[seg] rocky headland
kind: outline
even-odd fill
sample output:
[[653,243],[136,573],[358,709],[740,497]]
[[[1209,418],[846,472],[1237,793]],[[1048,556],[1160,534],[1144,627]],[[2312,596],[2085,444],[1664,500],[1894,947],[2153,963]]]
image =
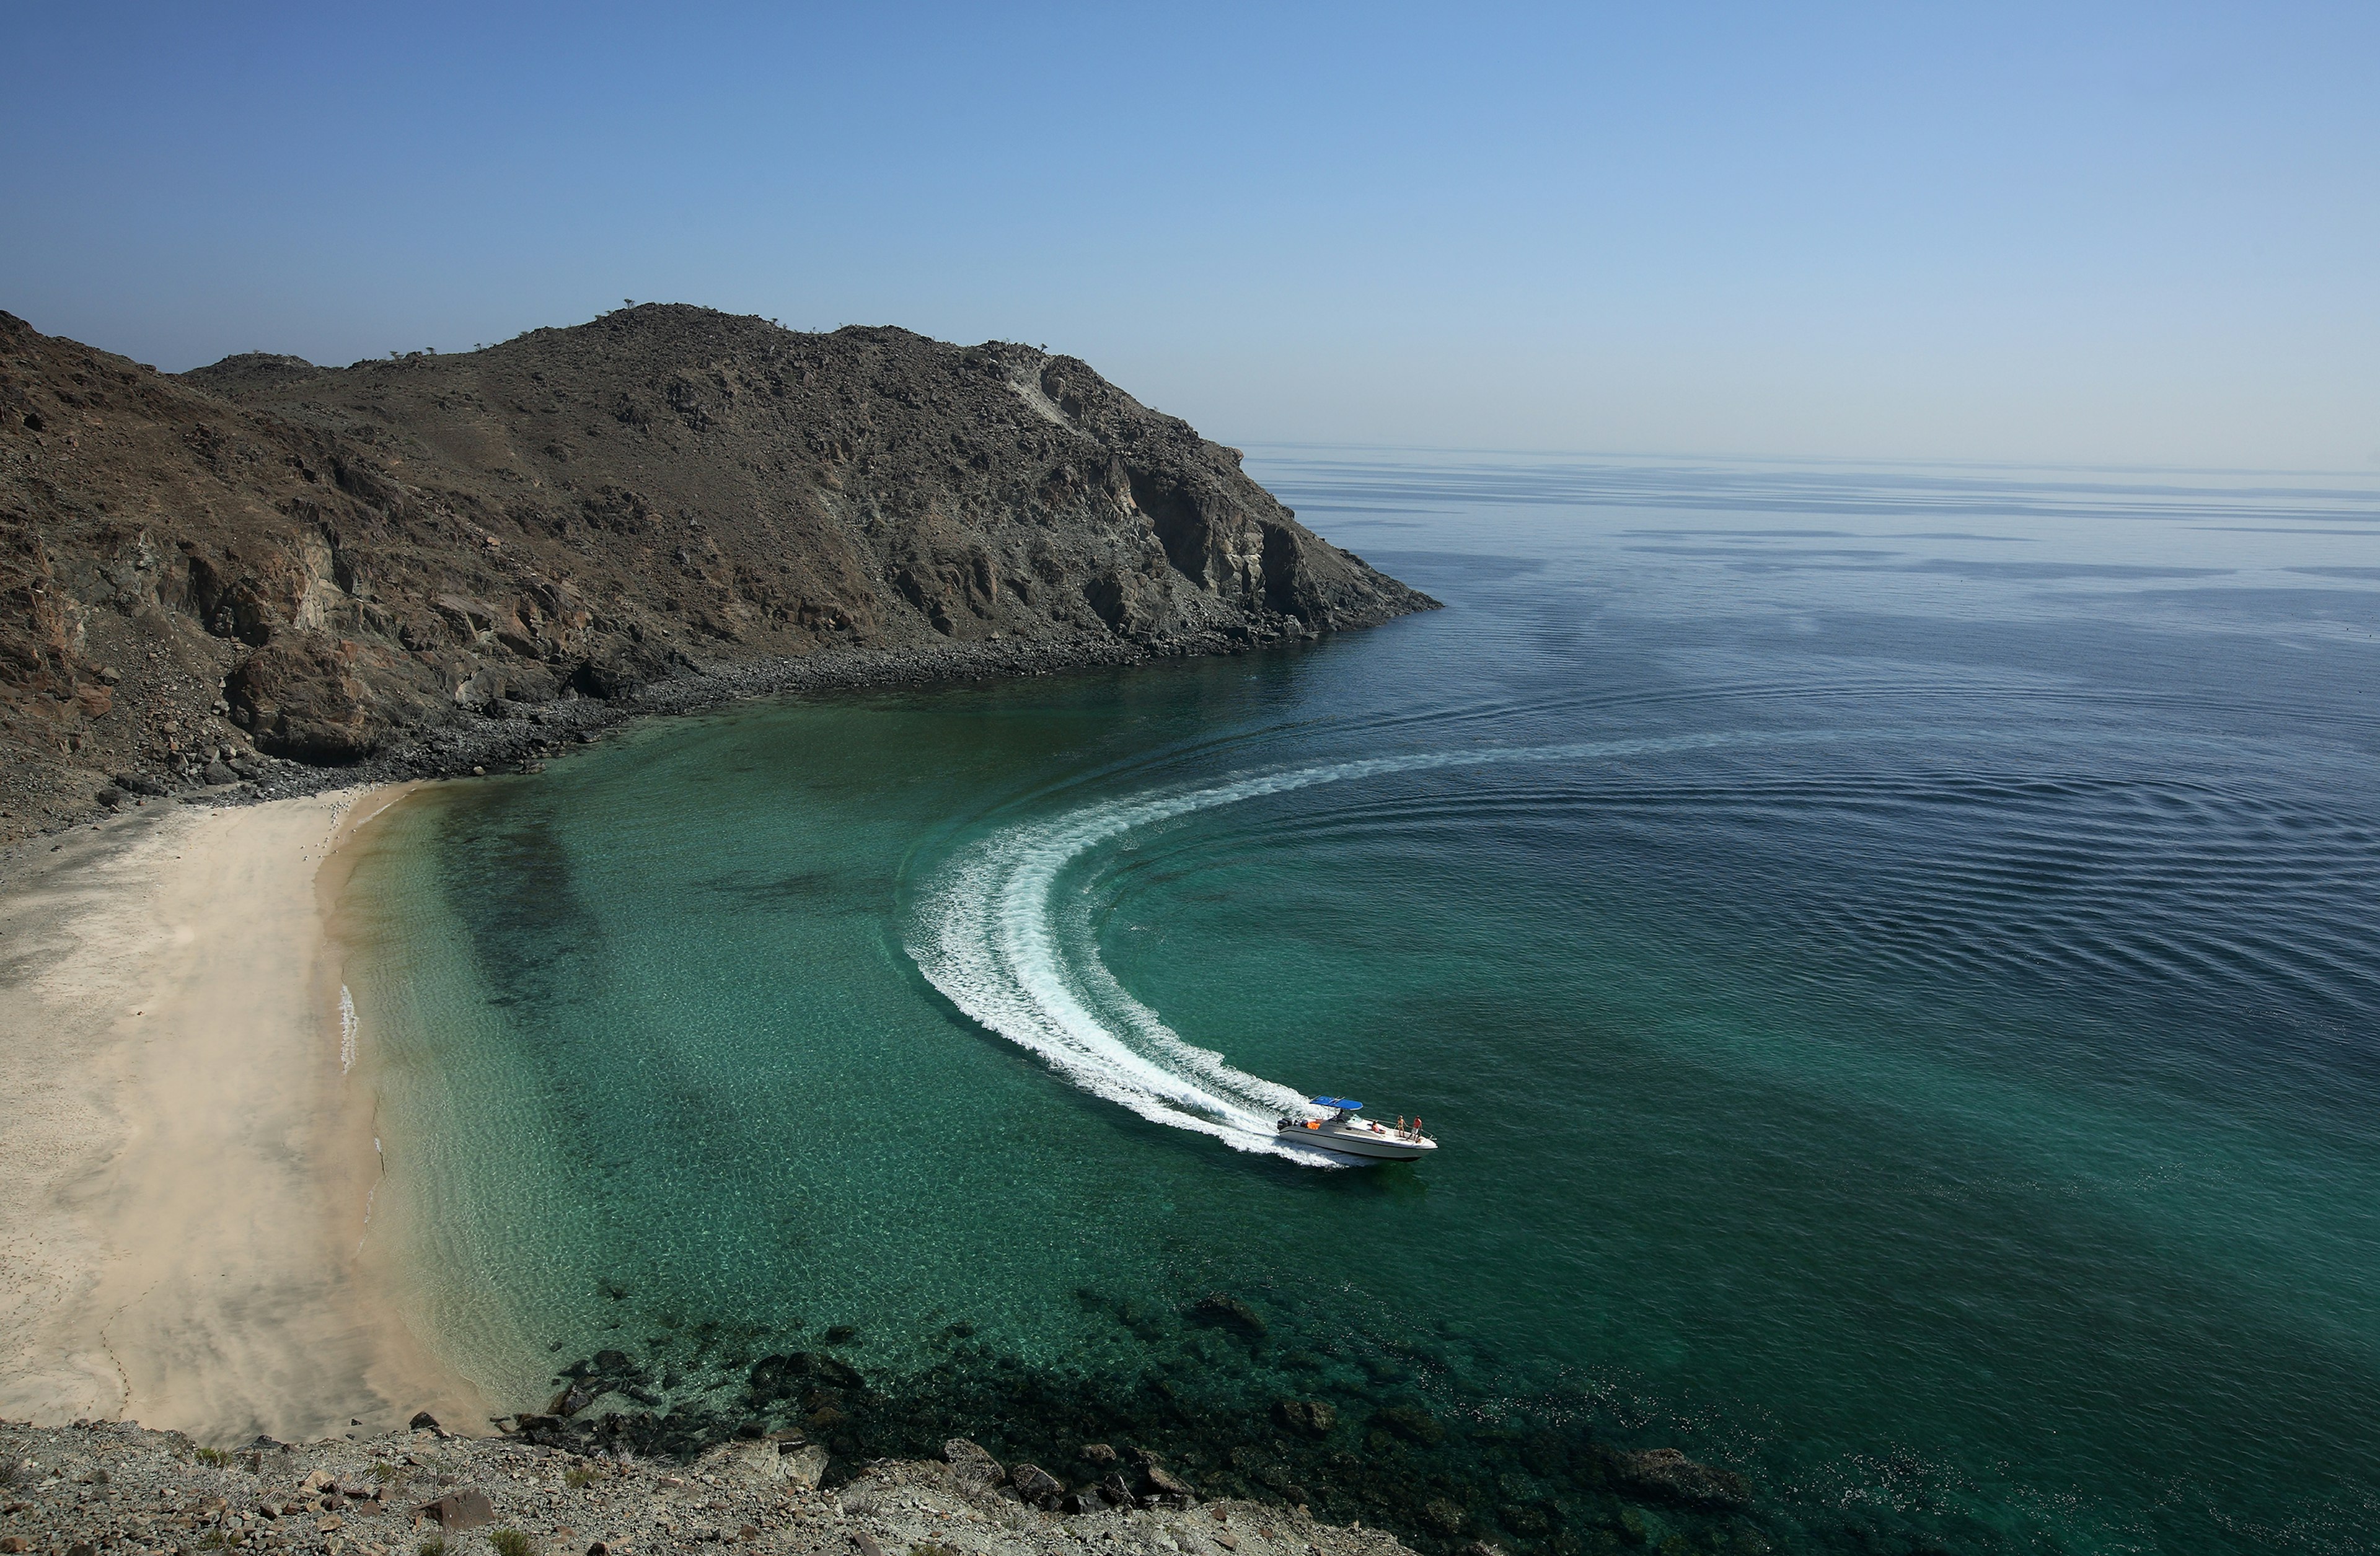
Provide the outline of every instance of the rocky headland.
[[1135,401],[1076,359],[1007,343],[958,347],[891,327],[806,334],[688,306],[645,305],[458,356],[422,354],[334,368],[253,354],[174,376],[0,316],[0,841],[167,796],[246,797],[522,761],[625,715],[694,708],[735,696],[1039,672],[1292,642],[1430,607],[1434,602],[1319,539],[1241,469],[1239,456]]

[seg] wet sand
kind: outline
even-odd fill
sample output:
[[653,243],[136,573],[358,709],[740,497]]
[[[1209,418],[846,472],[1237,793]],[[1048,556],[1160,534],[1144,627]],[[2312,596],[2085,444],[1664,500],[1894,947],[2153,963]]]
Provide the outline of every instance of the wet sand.
[[159,802],[64,836],[56,853],[20,855],[0,872],[0,1415],[50,1424],[91,1417],[181,1429],[207,1443],[321,1438],[361,1422],[384,1430],[426,1407],[452,1428],[485,1429],[486,1403],[423,1350],[398,1316],[396,1263],[366,1239],[368,1205],[379,1173],[369,1066],[343,1054],[338,946],[330,934],[331,910],[346,876],[338,845],[407,791],[391,784],[242,807],[196,808]]

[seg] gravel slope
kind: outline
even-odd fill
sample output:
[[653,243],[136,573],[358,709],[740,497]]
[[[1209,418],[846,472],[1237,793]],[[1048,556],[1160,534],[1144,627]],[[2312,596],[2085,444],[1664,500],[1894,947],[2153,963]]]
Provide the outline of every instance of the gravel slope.
[[448,1556],[504,1551],[515,1531],[528,1552],[653,1553],[735,1548],[802,1556],[1412,1556],[1384,1532],[1318,1524],[1301,1511],[1237,1501],[1201,1501],[1162,1470],[1118,1453],[1114,1499],[1078,1493],[1069,1504],[1033,1466],[1001,1466],[971,1443],[953,1442],[944,1463],[884,1461],[846,1467],[795,1439],[726,1444],[689,1465],[590,1458],[504,1440],[447,1437],[431,1428],[296,1446],[266,1442],[231,1453],[197,1449],[184,1437],[124,1424],[92,1423],[66,1428],[0,1427],[0,1551],[191,1552],[229,1548],[370,1555],[442,1550]]

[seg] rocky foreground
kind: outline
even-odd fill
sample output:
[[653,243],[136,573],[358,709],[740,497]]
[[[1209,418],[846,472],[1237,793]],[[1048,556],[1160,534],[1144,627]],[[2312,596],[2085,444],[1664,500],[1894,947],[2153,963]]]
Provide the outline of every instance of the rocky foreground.
[[1157,1461],[1094,1443],[1085,1456],[1113,1466],[1099,1487],[1069,1490],[1032,1465],[1002,1466],[972,1442],[952,1441],[941,1462],[879,1462],[844,1467],[798,1434],[726,1443],[688,1463],[586,1456],[512,1440],[454,1438],[420,1416],[413,1430],[298,1446],[263,1440],[236,1453],[200,1448],[180,1434],[106,1422],[65,1428],[0,1427],[0,1553],[50,1556],[239,1550],[408,1556],[606,1556],[727,1548],[811,1556],[1058,1556],[1088,1551],[1130,1556],[1413,1556],[1385,1532],[1318,1524],[1301,1510],[1235,1501],[1199,1501]]
[[379,761],[448,772],[523,739],[486,725],[535,722],[560,702],[617,703],[657,688],[796,678],[913,679],[1230,651],[1376,623],[1436,603],[1316,536],[1240,468],[1240,455],[1141,405],[1078,360],[1005,342],[961,347],[891,328],[804,334],[688,306],[643,306],[471,352],[326,367],[251,354],[175,376],[0,316],[0,840],[56,829],[110,805]]

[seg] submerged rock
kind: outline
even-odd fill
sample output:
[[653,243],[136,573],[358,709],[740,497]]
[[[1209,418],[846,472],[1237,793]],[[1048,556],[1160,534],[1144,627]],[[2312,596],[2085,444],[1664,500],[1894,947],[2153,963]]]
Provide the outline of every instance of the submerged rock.
[[1695,1462],[1675,1448],[1637,1451],[1613,1451],[1609,1457],[1616,1477],[1623,1483],[1683,1505],[1725,1508],[1741,1507],[1751,1499],[1751,1485],[1742,1476]]
[[1265,1318],[1246,1302],[1229,1294],[1218,1292],[1204,1296],[1194,1305],[1192,1316],[1195,1320],[1211,1326],[1233,1331],[1251,1337],[1261,1337],[1267,1333],[1268,1326]]
[[[811,1351],[765,1356],[753,1364],[747,1376],[755,1408],[764,1408],[779,1401],[803,1397],[820,1391],[856,1391],[864,1388],[864,1379],[857,1369],[835,1357]],[[828,1407],[835,1403],[831,1397],[807,1406],[813,1410]]]
[[1371,1418],[1372,1427],[1411,1442],[1427,1446],[1440,1443],[1446,1436],[1444,1426],[1424,1409],[1413,1404],[1390,1404],[1377,1410]]
[[1314,1438],[1327,1437],[1337,1425],[1337,1410],[1327,1402],[1286,1399],[1275,1403],[1274,1416],[1283,1426],[1293,1431]]

